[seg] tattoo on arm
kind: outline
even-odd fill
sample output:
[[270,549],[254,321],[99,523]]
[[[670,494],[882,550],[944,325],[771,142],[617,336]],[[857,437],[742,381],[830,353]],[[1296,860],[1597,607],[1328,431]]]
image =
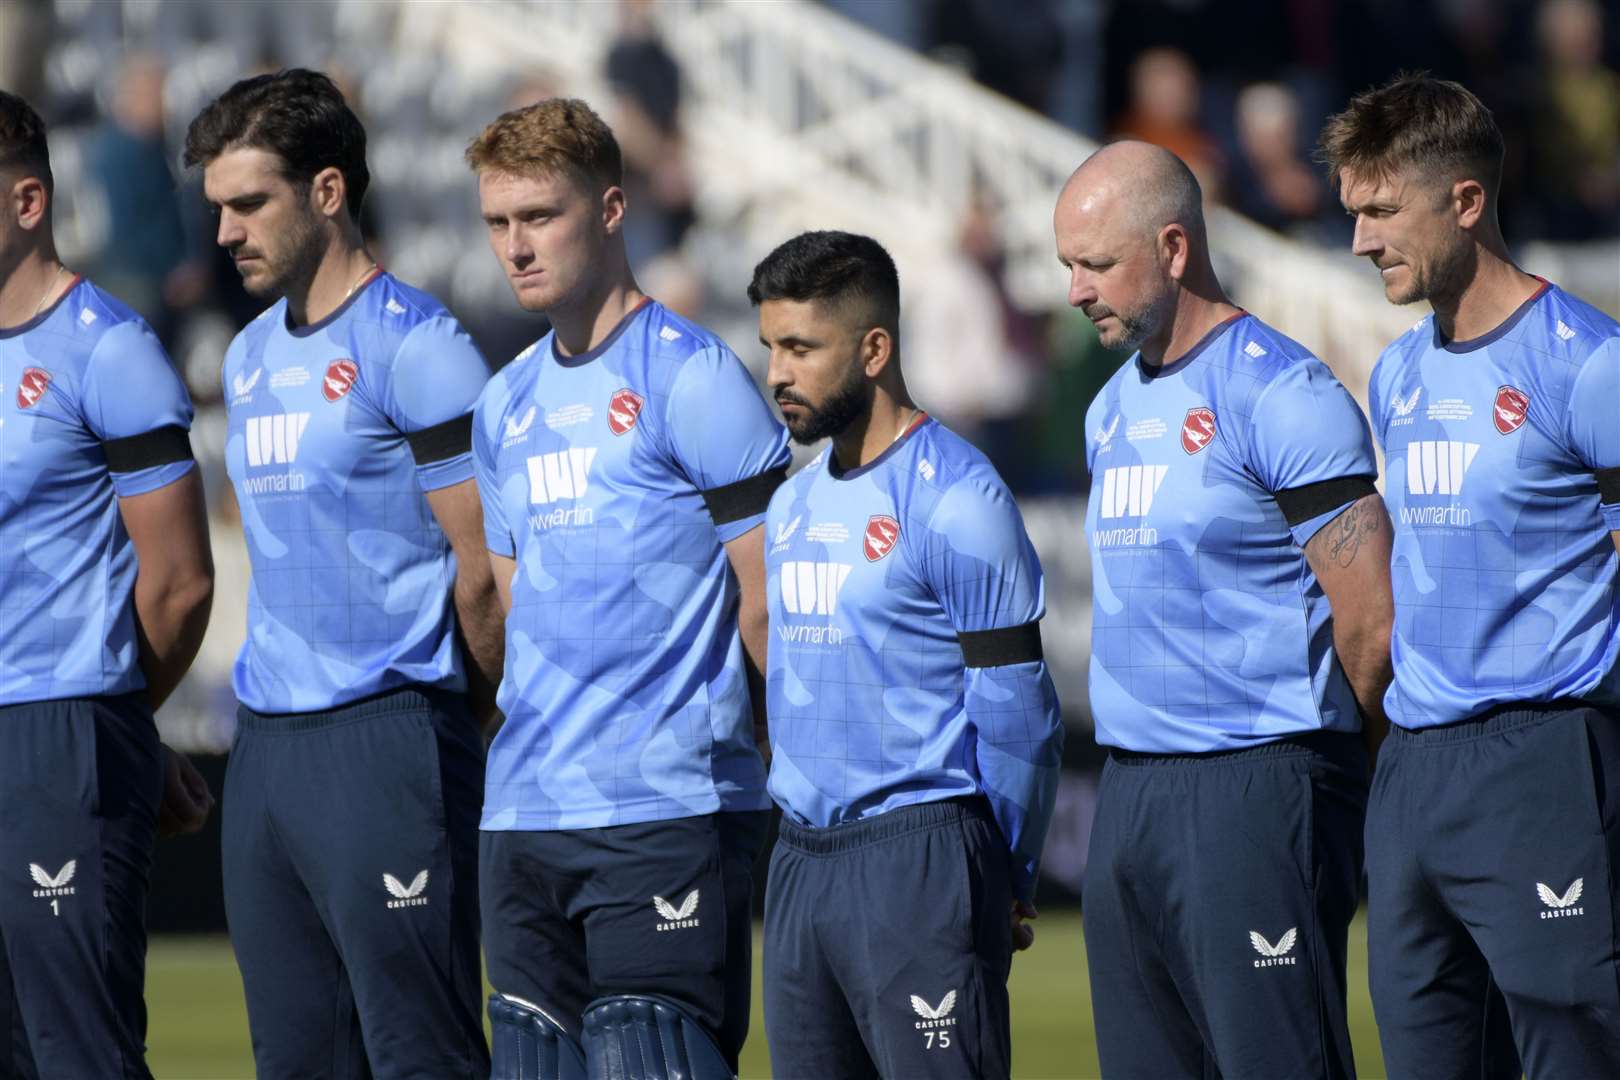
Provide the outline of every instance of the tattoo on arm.
[[[1342,568],[1347,568],[1353,563],[1365,538],[1380,529],[1379,514],[1363,512],[1366,498],[1353,504],[1333,521],[1318,532],[1309,543],[1327,561]],[[1367,499],[1378,498],[1369,495]]]

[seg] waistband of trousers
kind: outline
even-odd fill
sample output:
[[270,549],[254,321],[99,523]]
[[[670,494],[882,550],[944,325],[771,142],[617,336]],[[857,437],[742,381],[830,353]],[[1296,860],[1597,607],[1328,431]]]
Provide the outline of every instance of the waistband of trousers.
[[1391,723],[1387,739],[1390,744],[1411,747],[1431,746],[1462,742],[1538,725],[1579,710],[1595,708],[1589,703],[1573,697],[1546,702],[1515,702],[1502,704],[1471,718],[1446,724],[1420,728],[1409,728]]
[[1324,755],[1334,757],[1355,752],[1362,742],[1362,736],[1358,733],[1329,730],[1319,730],[1285,736],[1251,747],[1229,750],[1194,753],[1152,753],[1110,748],[1109,754],[1112,764],[1127,767],[1179,767],[1208,765],[1306,755]]
[[994,821],[988,803],[981,795],[955,797],[900,807],[868,818],[827,827],[801,825],[784,816],[780,823],[779,842],[805,854],[822,855],[845,852],[907,834],[957,822],[977,820]]
[[330,709],[305,712],[283,713],[261,713],[241,703],[238,708],[238,724],[241,729],[267,733],[299,733],[333,727],[383,716],[419,713],[431,713],[445,708],[461,695],[455,692],[422,685],[413,685],[382,692],[376,695]]

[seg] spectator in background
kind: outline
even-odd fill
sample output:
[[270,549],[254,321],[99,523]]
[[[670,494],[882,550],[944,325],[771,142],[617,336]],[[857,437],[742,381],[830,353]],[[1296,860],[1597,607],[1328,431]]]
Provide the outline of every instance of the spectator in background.
[[906,317],[907,377],[923,407],[985,453],[1014,490],[1021,486],[1021,427],[1037,388],[1037,358],[1041,353],[1041,330],[1034,319],[1015,305],[1002,279],[1004,258],[990,214],[982,206],[971,209],[960,226],[958,247],[952,258],[930,265],[912,295]]
[[164,137],[164,68],[158,56],[134,53],[126,60],[117,77],[110,121],[93,136],[86,154],[88,181],[101,197],[107,213],[99,247],[90,258],[96,279],[142,315],[168,350],[173,351],[179,313],[199,299],[207,286],[204,267],[190,259]]
[[1236,101],[1236,130],[1239,153],[1234,165],[1230,196],[1232,207],[1259,223],[1280,232],[1298,235],[1303,239],[1325,240],[1319,230],[1330,195],[1319,173],[1308,164],[1299,148],[1300,107],[1294,92],[1279,83],[1258,83],[1245,88]]
[[1171,151],[1192,169],[1208,201],[1223,200],[1225,163],[1217,143],[1199,124],[1200,84],[1198,71],[1185,53],[1171,48],[1154,48],[1143,51],[1132,65],[1130,79],[1130,104],[1116,125],[1115,135],[1153,143]]
[[622,30],[606,56],[606,77],[615,94],[613,126],[622,149],[626,198],[638,211],[626,221],[625,241],[631,264],[637,266],[677,247],[696,216],[679,117],[681,76],[677,62],[658,36],[651,4],[644,0],[624,0],[621,6]]
[[1541,234],[1553,241],[1581,241],[1620,233],[1620,75],[1602,66],[1603,11],[1593,0],[1546,0],[1538,10],[1537,25],[1542,57],[1536,80],[1539,123],[1532,128],[1534,178],[1531,195],[1542,203]]

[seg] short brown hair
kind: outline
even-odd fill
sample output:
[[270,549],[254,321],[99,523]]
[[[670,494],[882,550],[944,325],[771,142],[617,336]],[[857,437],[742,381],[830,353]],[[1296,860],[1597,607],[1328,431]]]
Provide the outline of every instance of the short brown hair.
[[0,169],[20,168],[39,180],[49,193],[54,187],[45,125],[36,111],[20,96],[0,90]]
[[610,128],[583,100],[568,98],[552,98],[504,113],[485,128],[468,146],[464,157],[474,172],[496,171],[514,175],[565,174],[605,188],[622,184],[622,162],[620,148]]
[[1316,156],[1328,169],[1330,181],[1337,187],[1345,170],[1383,181],[1399,171],[1412,170],[1427,178],[1453,180],[1466,176],[1481,182],[1492,196],[1499,190],[1505,143],[1489,109],[1469,90],[1457,82],[1437,79],[1423,73],[1404,73],[1384,85],[1357,94],[1344,111],[1331,117],[1323,128]]

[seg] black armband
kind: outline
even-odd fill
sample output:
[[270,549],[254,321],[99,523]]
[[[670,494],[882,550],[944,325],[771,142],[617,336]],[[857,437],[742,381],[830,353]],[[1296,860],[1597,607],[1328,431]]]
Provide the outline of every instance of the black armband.
[[127,473],[172,463],[193,460],[188,430],[179,426],[165,426],[141,434],[103,441],[102,446],[109,470],[116,473]]
[[1017,626],[980,631],[964,631],[957,634],[966,666],[978,668],[1003,666],[1044,660],[1044,656],[1038,620]]
[[784,466],[717,488],[702,491],[701,495],[713,521],[718,526],[765,512],[773,493],[786,479],[788,469]]
[[426,465],[446,460],[471,450],[473,414],[470,412],[436,425],[405,434],[417,466]]
[[1371,477],[1358,476],[1338,478],[1277,491],[1275,498],[1289,526],[1297,526],[1319,515],[1366,496],[1378,494]]
[[1606,504],[1615,504],[1620,503],[1620,467],[1613,467],[1599,470],[1595,473],[1600,497],[1600,502]]

